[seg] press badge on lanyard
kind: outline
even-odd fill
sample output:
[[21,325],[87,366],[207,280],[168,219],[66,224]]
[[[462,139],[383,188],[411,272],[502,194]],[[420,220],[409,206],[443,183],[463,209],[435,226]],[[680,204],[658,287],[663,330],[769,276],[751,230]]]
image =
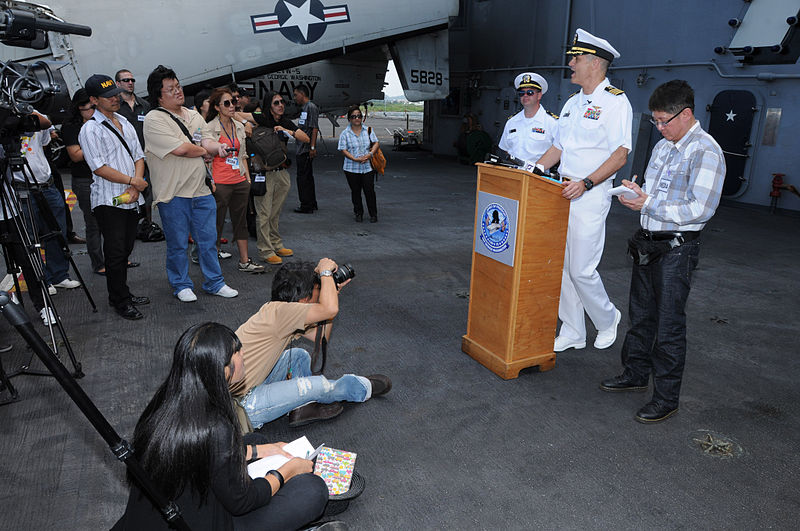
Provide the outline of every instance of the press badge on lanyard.
[[[229,154],[225,162],[232,167],[232,169],[236,170],[240,169],[239,168],[238,150],[234,152]],[[220,125],[225,135],[230,142],[231,147],[235,148],[235,141],[222,124],[220,121]],[[235,132],[235,127],[234,127],[232,132]]]
[[656,191],[655,193],[663,192],[665,194],[667,193],[670,187],[673,176],[671,170],[667,170],[661,177],[658,182]]

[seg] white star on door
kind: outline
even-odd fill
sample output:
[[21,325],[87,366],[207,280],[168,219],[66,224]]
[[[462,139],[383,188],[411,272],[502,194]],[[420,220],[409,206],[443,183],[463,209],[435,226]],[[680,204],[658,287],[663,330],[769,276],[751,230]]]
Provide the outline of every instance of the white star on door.
[[726,121],[733,121],[736,115],[732,110],[724,116],[726,116]]

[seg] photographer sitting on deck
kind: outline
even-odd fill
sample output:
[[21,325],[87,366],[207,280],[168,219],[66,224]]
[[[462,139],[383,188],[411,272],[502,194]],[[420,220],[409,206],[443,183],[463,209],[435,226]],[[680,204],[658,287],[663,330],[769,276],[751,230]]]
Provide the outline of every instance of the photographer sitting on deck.
[[310,355],[305,349],[289,347],[291,341],[303,336],[313,341],[320,326],[325,340],[329,339],[333,319],[338,313],[338,289],[349,283],[349,279],[337,286],[332,275],[337,268],[336,262],[323,257],[315,268],[311,262],[293,262],[284,264],[275,275],[272,285],[272,299],[235,332],[242,342],[245,371],[244,379],[230,386],[231,393],[244,410],[248,421],[256,428],[289,413],[289,426],[296,427],[315,421],[333,418],[344,410],[339,401],[364,402],[372,397],[386,394],[392,387],[388,377],[378,374],[365,377],[347,374],[336,380],[329,380],[324,376],[312,376]]

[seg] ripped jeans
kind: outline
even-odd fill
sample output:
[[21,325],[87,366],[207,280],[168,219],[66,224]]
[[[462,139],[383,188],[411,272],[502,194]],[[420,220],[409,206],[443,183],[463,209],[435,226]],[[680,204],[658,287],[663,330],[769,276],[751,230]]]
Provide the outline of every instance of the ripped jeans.
[[[371,384],[367,378],[351,374],[347,374],[336,380],[329,380],[323,376],[312,376],[310,367],[311,359],[307,351],[300,348],[291,348],[284,351],[263,383],[253,388],[239,400],[255,429],[288,413],[293,409],[311,402],[330,403],[341,401],[365,402],[371,396]],[[291,369],[291,379],[286,378]]]

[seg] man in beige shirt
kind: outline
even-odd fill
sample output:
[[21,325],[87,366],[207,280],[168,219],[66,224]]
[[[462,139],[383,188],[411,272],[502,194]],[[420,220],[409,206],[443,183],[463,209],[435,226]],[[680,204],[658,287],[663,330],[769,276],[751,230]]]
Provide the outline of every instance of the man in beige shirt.
[[183,302],[192,302],[197,300],[189,274],[188,241],[190,233],[197,245],[199,262],[204,278],[202,288],[205,292],[227,298],[236,297],[239,293],[225,284],[217,255],[216,204],[211,192],[212,181],[205,182],[207,174],[204,160],[218,153],[222,157],[226,157],[225,146],[212,140],[202,138],[206,124],[200,114],[184,107],[184,94],[174,71],[160,64],[149,76],[147,82],[149,100],[153,108],[147,115],[144,122],[145,151],[154,195],[153,203],[158,206],[167,245],[166,270],[175,296]]
[[329,339],[333,319],[338,313],[338,291],[348,280],[337,286],[332,276],[338,265],[330,259],[323,257],[316,266],[309,262],[293,262],[285,264],[276,272],[272,285],[272,300],[264,305],[235,332],[242,343],[245,371],[244,379],[231,385],[231,393],[244,410],[251,424],[256,428],[289,413],[289,426],[296,427],[318,420],[333,418],[343,411],[340,401],[363,402],[372,397],[386,394],[392,387],[388,377],[378,374],[365,377],[347,373],[337,380],[329,380],[324,376],[312,376],[310,355],[304,348],[292,347],[291,343],[302,336],[314,341],[321,326],[321,338]]

